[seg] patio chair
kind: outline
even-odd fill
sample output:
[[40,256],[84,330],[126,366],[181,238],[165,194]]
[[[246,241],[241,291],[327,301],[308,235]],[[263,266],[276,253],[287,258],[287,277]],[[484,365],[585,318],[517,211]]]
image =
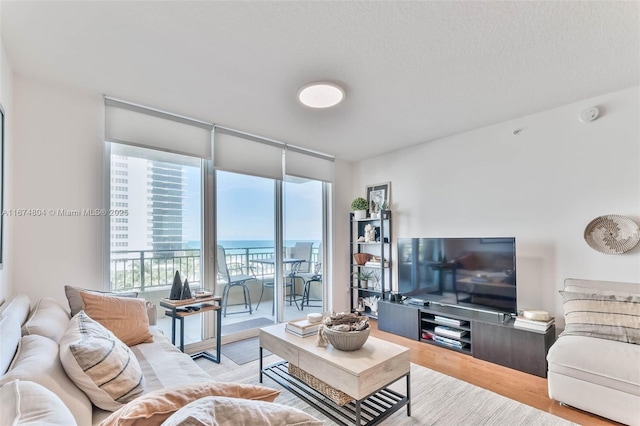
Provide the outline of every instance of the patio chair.
[[[302,259],[305,261],[292,264],[290,271],[285,277],[285,282],[289,288],[289,305],[291,305],[294,301],[299,310],[303,309],[298,304],[298,300],[302,300],[303,295],[295,293],[295,286],[296,280],[301,280],[303,285],[306,283],[304,274],[308,274],[311,270],[311,262],[313,243],[303,242],[296,242],[291,257],[297,259]],[[300,299],[296,298],[300,295]]]
[[322,307],[322,305],[310,305],[310,301],[318,302],[323,300],[321,299],[310,299],[310,292],[312,283],[320,284],[320,291],[322,291],[322,261],[323,249],[321,242],[318,249],[318,254],[317,261],[311,264],[311,272],[297,274],[304,280],[304,288],[300,307],[303,311],[306,302],[306,307]]
[[[228,297],[230,289],[234,287],[241,287],[243,291],[244,301],[244,306],[249,310],[228,313],[233,314],[249,312],[251,315],[253,310],[252,308],[249,290],[245,283],[250,280],[255,279],[255,276],[242,273],[246,266],[237,264],[231,265],[227,265],[226,260],[226,255],[224,247],[220,245],[217,245],[217,263],[218,275],[225,285],[222,294],[222,301],[223,316],[226,317],[227,313]],[[241,273],[234,273],[238,271]]]

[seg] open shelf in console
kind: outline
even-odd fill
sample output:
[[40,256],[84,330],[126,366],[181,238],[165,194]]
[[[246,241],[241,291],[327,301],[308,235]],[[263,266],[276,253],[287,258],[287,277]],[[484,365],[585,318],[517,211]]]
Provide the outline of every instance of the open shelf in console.
[[471,355],[471,322],[467,319],[445,315],[421,311],[420,316],[420,341],[454,350]]

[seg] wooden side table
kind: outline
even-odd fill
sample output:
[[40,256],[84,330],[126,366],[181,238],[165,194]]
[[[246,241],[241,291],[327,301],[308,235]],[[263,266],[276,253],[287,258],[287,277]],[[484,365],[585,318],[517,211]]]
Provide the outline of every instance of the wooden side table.
[[[180,321],[180,340],[179,349],[184,353],[184,318],[188,316],[216,310],[216,354],[214,355],[206,351],[202,351],[191,355],[192,359],[203,357],[216,363],[220,363],[221,357],[221,311],[221,296],[208,296],[200,298],[193,298],[185,300],[180,300],[160,299],[160,306],[166,308],[165,315],[172,318],[172,344],[175,344],[175,336],[176,320]],[[200,309],[197,310],[188,310],[193,307]]]

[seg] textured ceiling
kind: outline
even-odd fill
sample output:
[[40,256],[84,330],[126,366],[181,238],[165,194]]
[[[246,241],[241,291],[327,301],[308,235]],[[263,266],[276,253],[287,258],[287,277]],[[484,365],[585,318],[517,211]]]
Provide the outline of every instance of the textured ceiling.
[[[2,39],[16,74],[79,87],[324,152],[346,160],[356,160],[514,118],[639,84],[640,46],[639,2],[560,1],[466,2],[236,2],[204,1],[197,2],[1,1]],[[344,103],[328,111],[303,108],[294,97],[300,85],[317,80],[331,80],[342,84],[348,94]]]

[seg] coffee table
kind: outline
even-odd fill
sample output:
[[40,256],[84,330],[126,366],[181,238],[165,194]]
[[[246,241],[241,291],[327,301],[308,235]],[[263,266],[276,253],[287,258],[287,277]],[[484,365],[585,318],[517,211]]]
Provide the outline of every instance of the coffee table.
[[[315,336],[302,338],[285,331],[286,324],[282,323],[260,329],[260,384],[264,375],[275,381],[326,415],[339,424],[372,425],[378,424],[406,404],[407,416],[411,416],[410,403],[410,349],[371,336],[360,350],[350,352],[337,350],[330,345],[326,347],[317,347]],[[341,406],[300,379],[289,374],[289,364],[293,366],[351,397],[353,401]],[[284,359],[268,367],[263,367],[263,348]],[[406,396],[388,388],[388,386],[404,377],[406,378]]]

